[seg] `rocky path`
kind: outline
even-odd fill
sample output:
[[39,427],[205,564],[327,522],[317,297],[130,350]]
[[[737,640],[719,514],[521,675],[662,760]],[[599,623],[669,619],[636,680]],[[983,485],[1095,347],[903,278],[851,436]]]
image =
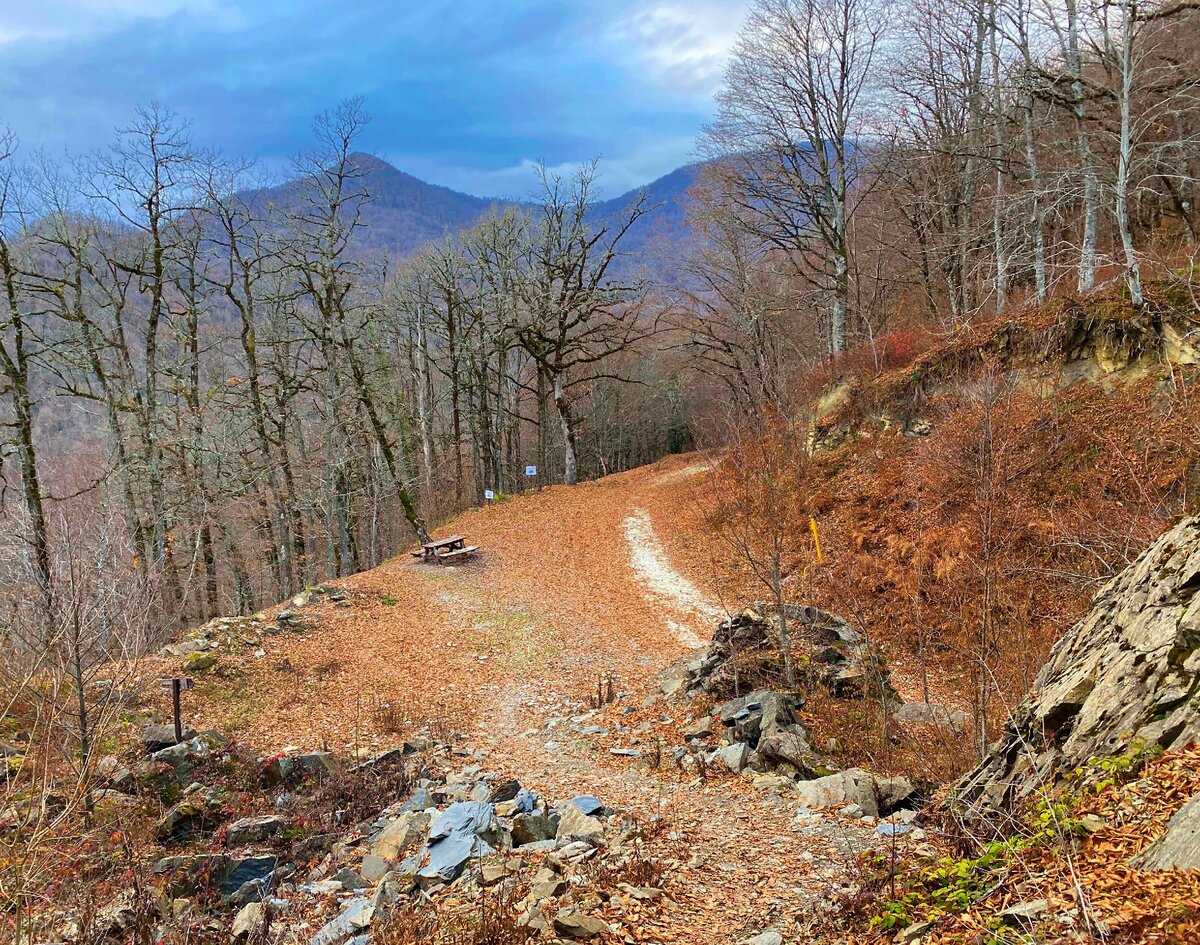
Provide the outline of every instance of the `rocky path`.
[[[409,726],[434,723],[463,731],[468,747],[484,751],[487,765],[552,798],[589,792],[646,820],[664,820],[663,856],[672,856],[669,895],[631,941],[738,942],[768,927],[794,934],[811,910],[835,896],[852,871],[853,855],[872,837],[869,826],[815,813],[796,822],[796,805],[728,776],[699,783],[668,763],[655,770],[646,761],[614,757],[548,722],[577,712],[600,678],[615,677],[629,704],[642,704],[664,670],[701,645],[725,613],[696,548],[695,501],[687,493],[696,467],[677,460],[569,489],[555,488],[463,514],[450,527],[485,549],[479,561],[453,569],[415,563],[406,555],[341,583],[352,597],[348,608],[322,602],[310,607],[313,632],[264,639],[263,650],[202,684],[200,704],[210,708],[205,721],[254,743],[365,751],[389,746]],[[685,712],[662,704],[655,712]],[[386,717],[399,731],[383,730]]]

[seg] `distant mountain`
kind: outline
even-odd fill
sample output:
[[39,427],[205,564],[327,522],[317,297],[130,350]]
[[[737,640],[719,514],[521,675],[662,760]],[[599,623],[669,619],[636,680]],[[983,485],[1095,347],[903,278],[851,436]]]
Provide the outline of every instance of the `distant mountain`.
[[[356,155],[356,159],[370,171],[364,181],[372,199],[364,208],[360,244],[366,251],[383,251],[400,256],[409,256],[426,245],[467,228],[492,208],[510,202],[477,197],[425,182],[374,156]],[[698,165],[683,166],[644,187],[653,210],[635,225],[622,244],[623,251],[640,261],[652,241],[680,238],[684,229],[685,195],[700,170]],[[293,182],[248,193],[250,201],[259,205],[288,205],[296,198],[297,185]],[[613,221],[637,198],[638,188],[615,198],[598,203],[592,215],[596,221]],[[645,260],[651,269],[658,269],[650,259]]]
[[596,220],[616,220],[636,199],[640,190],[646,191],[648,206],[654,208],[632,228],[621,246],[623,252],[644,263],[653,272],[665,277],[667,274],[661,272],[662,262],[660,251],[687,239],[686,216],[686,199],[688,191],[696,181],[702,167],[697,164],[690,164],[679,168],[641,188],[632,190],[616,198],[596,204],[593,215]]

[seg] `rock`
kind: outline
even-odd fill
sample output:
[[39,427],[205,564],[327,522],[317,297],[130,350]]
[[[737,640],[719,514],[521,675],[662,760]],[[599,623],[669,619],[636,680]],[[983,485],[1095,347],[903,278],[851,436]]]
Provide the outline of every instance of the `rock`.
[[136,781],[131,770],[121,764],[115,756],[106,756],[97,765],[97,774],[102,778],[105,785],[112,790],[127,794],[134,794],[137,788]]
[[342,888],[349,891],[358,891],[364,889],[367,884],[363,876],[354,870],[348,867],[343,867],[334,875],[333,879],[341,884]]
[[568,888],[567,883],[560,878],[554,877],[546,880],[534,882],[528,897],[529,903],[537,903],[562,895]]
[[858,768],[853,768],[828,776],[797,783],[795,789],[802,805],[809,808],[839,808],[849,804],[858,804],[865,814],[878,817],[879,812],[874,779],[868,772]]
[[591,841],[599,842],[604,836],[604,825],[599,819],[586,815],[573,801],[562,806],[560,813],[560,819],[556,833],[556,840],[561,841],[566,839]]
[[685,739],[691,739],[695,738],[702,739],[707,739],[712,737],[714,733],[713,719],[709,716],[704,716],[692,720],[684,727],[683,732]]
[[170,767],[173,773],[174,780],[181,786],[185,786],[191,783],[194,771],[195,756],[188,743],[184,742],[157,751],[150,755],[148,760],[151,765],[165,765]]
[[489,790],[486,800],[491,803],[495,804],[512,800],[520,793],[521,789],[519,782],[514,779],[509,779],[504,781],[500,782]]
[[1154,748],[1173,749],[1200,739],[1200,699],[1195,698],[1200,681],[1200,517],[1189,517],[1165,533],[1133,563],[1100,590],[1088,615],[1071,629],[1058,644],[985,760],[957,784],[956,801],[972,815],[1007,809],[1048,782],[1057,781],[1092,758]]
[[794,769],[801,777],[810,778],[816,775],[819,760],[811,747],[805,730],[800,725],[790,725],[787,730],[777,730],[761,738],[757,748],[757,755],[761,760],[760,765],[772,767],[787,765]]
[[1200,795],[1195,795],[1169,820],[1164,833],[1133,860],[1133,864],[1140,870],[1200,870]]
[[857,803],[851,803],[839,809],[837,813],[842,816],[852,819],[860,819],[864,817],[864,810],[862,806]]
[[230,824],[226,832],[226,847],[237,847],[260,843],[284,829],[288,823],[288,818],[277,815],[268,815],[264,816],[242,818]]
[[391,863],[387,860],[373,854],[367,854],[363,859],[360,865],[360,873],[365,880],[372,883],[376,883],[391,871]]
[[899,945],[906,945],[917,940],[923,936],[933,927],[934,923],[931,919],[911,924],[896,935],[895,942]]
[[271,855],[257,855],[229,861],[229,865],[218,887],[219,892],[226,897],[241,896],[245,899],[249,894],[242,891],[249,884],[257,884],[260,899],[277,867],[277,859]]
[[642,756],[642,752],[636,749],[616,748],[609,748],[609,754],[616,756],[638,758]]
[[411,811],[403,814],[388,823],[376,837],[369,848],[371,854],[385,861],[392,862],[398,861],[404,853],[418,846],[424,839],[430,823],[430,815],[422,811]]
[[258,933],[265,921],[265,914],[263,902],[251,902],[242,907],[235,917],[231,930],[231,937],[236,942],[241,942]]
[[168,893],[176,895],[189,895],[199,890],[217,887],[228,873],[231,865],[229,858],[218,854],[199,854],[195,855],[181,855],[165,857],[156,862],[151,871],[156,876],[164,877],[164,888]]
[[291,756],[283,755],[275,758],[264,768],[263,779],[267,786],[292,785],[307,779],[321,780],[338,772],[338,765],[329,752],[312,752]]
[[369,927],[374,916],[374,908],[367,898],[356,898],[349,901],[340,915],[321,928],[311,940],[310,945],[340,945],[360,931]]
[[750,753],[750,747],[744,743],[736,743],[724,747],[717,752],[717,757],[732,773],[739,773],[745,769]]
[[878,808],[882,814],[888,814],[915,798],[917,791],[913,784],[905,777],[887,778],[875,778],[874,780]]
[[[835,695],[881,695],[885,698],[895,698],[885,666],[878,652],[845,620],[810,606],[786,605],[783,610],[793,647],[816,675]],[[773,605],[759,604],[754,608],[721,622],[714,634],[712,644],[704,656],[688,665],[688,684],[691,689],[701,689],[720,699],[740,695],[748,681],[780,677],[783,659],[779,656],[780,616]]]
[[588,939],[608,931],[608,925],[599,918],[572,912],[568,912],[555,917],[552,923],[555,931],[560,935],[575,939]]
[[214,651],[192,652],[185,657],[182,663],[182,669],[184,673],[203,673],[215,667],[218,661],[218,656]]
[[[151,754],[177,744],[177,741],[173,724],[148,724],[142,728],[140,735],[141,742],[146,753]],[[195,730],[185,725],[182,730],[184,742],[196,736]]]
[[579,795],[571,799],[570,804],[586,815],[594,815],[602,813],[603,809],[603,805],[596,796],[588,795]]
[[510,829],[513,845],[518,847],[541,841],[552,840],[557,836],[559,821],[557,814],[547,811],[517,814],[512,819]]
[[744,940],[743,945],[783,945],[783,936],[776,930],[770,929]]
[[156,837],[163,842],[177,842],[187,839],[195,833],[214,828],[220,819],[222,803],[220,797],[212,789],[202,788],[187,795],[164,814],[156,826]]
[[1036,899],[1028,902],[1018,903],[1003,910],[997,914],[998,918],[1005,920],[1032,921],[1050,909],[1047,899]]
[[497,840],[498,828],[493,805],[477,801],[460,801],[452,804],[439,814],[430,827],[428,850],[429,861],[417,874],[418,881],[426,888],[456,879],[473,857],[483,857],[496,852],[491,843]]
[[947,729],[961,734],[965,729],[969,717],[963,711],[950,712],[945,705],[922,703],[910,703],[899,706],[893,713],[893,718],[901,724],[929,725]]

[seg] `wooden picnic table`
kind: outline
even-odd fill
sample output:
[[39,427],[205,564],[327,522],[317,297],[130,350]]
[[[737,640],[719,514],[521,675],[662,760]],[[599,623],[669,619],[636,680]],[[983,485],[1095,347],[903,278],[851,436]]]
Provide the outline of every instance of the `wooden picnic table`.
[[423,544],[419,550],[411,552],[412,556],[427,561],[435,561],[441,564],[474,555],[478,550],[478,546],[467,546],[465,537],[460,535],[454,535],[449,537],[433,540]]

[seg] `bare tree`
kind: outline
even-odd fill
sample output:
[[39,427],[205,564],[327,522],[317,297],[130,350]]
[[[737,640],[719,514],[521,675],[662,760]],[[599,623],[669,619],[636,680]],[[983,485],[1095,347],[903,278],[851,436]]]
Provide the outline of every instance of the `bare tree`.
[[785,251],[818,293],[827,311],[828,350],[835,353],[845,350],[851,274],[849,226],[863,193],[864,171],[871,147],[870,94],[876,59],[888,21],[888,5],[872,0],[759,0],[751,8],[729,64],[715,122],[706,131],[702,149],[727,168],[731,176],[729,191],[754,221],[761,238]]

